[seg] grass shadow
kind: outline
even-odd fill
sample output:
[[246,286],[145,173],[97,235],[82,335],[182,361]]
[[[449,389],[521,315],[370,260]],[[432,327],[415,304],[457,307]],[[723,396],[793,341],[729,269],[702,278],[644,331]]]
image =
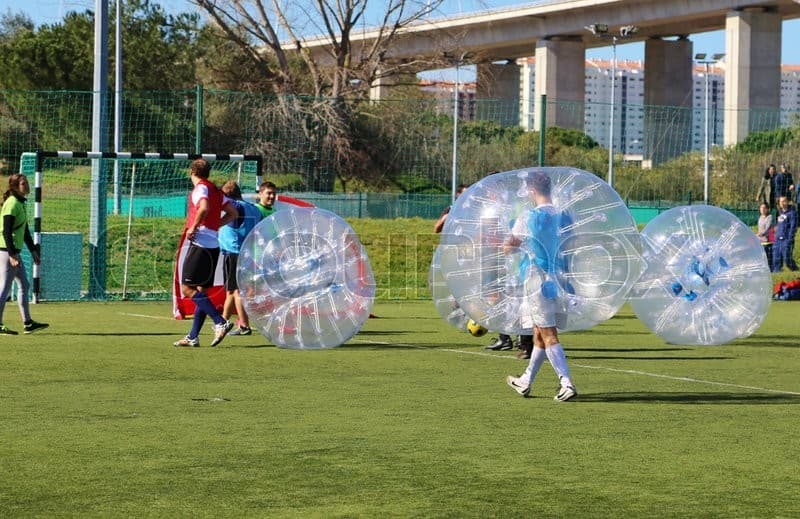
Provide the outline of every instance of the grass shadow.
[[693,404],[800,404],[800,395],[796,395],[772,393],[678,393],[652,392],[644,393],[629,392],[625,393],[602,393],[588,394],[582,393],[575,402],[586,402],[595,403],[599,402],[616,403],[664,403]]
[[616,356],[612,355],[583,356],[577,355],[568,355],[568,359],[583,360],[656,360],[679,361],[684,360],[688,361],[705,360],[729,360],[734,359],[737,357],[727,356],[694,356],[690,357],[686,356],[678,356],[674,357],[664,356],[626,356],[620,355]]

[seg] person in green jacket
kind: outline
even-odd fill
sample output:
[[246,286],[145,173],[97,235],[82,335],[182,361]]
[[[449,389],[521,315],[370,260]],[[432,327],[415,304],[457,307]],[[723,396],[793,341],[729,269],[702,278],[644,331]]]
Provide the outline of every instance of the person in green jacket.
[[35,264],[40,264],[40,247],[34,244],[27,224],[26,197],[30,192],[30,186],[27,177],[21,174],[11,174],[9,178],[9,186],[3,197],[3,203],[0,212],[0,285],[2,292],[0,296],[0,335],[17,335],[18,333],[5,326],[2,322],[5,305],[10,293],[13,281],[16,280],[19,288],[17,299],[24,326],[24,333],[28,334],[40,329],[47,328],[48,324],[34,321],[31,317],[28,303],[30,287],[25,267],[20,254],[23,245],[27,245]]

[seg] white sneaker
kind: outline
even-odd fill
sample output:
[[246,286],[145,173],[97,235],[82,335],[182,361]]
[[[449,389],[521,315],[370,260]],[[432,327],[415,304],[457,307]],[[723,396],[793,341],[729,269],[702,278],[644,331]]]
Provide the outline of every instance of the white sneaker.
[[569,386],[564,386],[560,388],[559,392],[555,395],[554,400],[565,402],[577,396],[578,394],[574,386],[568,385]]
[[228,320],[223,323],[215,324],[213,328],[215,333],[215,337],[210,344],[211,347],[214,347],[219,344],[232,329],[234,325],[233,321]]
[[507,384],[519,394],[526,398],[530,396],[531,390],[531,385],[523,385],[520,378],[509,375],[506,379]]
[[199,338],[190,338],[188,335],[172,344],[176,347],[199,347]]

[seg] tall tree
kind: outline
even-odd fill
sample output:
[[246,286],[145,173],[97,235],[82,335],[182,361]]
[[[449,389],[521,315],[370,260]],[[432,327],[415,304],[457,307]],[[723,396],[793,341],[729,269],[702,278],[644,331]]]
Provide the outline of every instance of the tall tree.
[[[310,168],[316,173],[320,171],[333,172],[344,186],[347,181],[369,171],[369,155],[357,138],[352,107],[344,98],[359,90],[362,94],[379,77],[415,72],[419,64],[404,62],[393,63],[384,58],[388,50],[406,28],[438,9],[443,0],[387,0],[383,3],[367,0],[324,0],[285,2],[278,0],[193,0],[231,40],[235,42],[269,84],[273,93],[278,95],[278,108],[284,121],[288,124],[299,125],[304,133],[309,155],[327,162]],[[371,17],[376,20],[373,29],[375,36],[368,45],[354,45],[353,34],[371,24]],[[324,54],[312,52],[306,41],[314,35],[327,41]],[[333,184],[324,176],[313,181],[318,189],[333,189]],[[311,106],[298,100],[297,94],[312,94]],[[297,66],[298,57],[303,65]]]
[[30,17],[22,13],[13,13],[10,10],[0,16],[0,41],[4,41],[14,37],[21,32],[28,31],[32,31],[34,28],[34,24]]
[[[69,12],[61,22],[43,25],[37,28],[23,15],[6,14],[0,19],[0,88],[25,89],[57,89],[90,90],[92,86],[94,46],[94,13],[88,10],[83,12]],[[194,14],[167,15],[161,6],[146,0],[129,0],[123,4],[123,32],[125,87],[135,89],[168,89],[183,88],[195,84],[195,65],[203,49],[197,43],[199,32],[199,16]]]
[[[238,45],[265,77],[271,80],[274,92],[278,94],[310,93],[315,96],[337,97],[372,83],[379,76],[394,75],[414,70],[415,63],[391,63],[383,57],[404,29],[437,10],[444,0],[389,0],[383,3],[367,0],[322,0],[290,2],[275,0],[194,0],[228,36]],[[368,24],[374,25],[375,37],[367,47],[353,45],[353,34]],[[305,64],[302,74],[311,80],[312,92],[300,92],[297,87],[303,80],[298,74],[299,68],[292,68],[292,56],[299,53]],[[306,43],[310,37],[327,39],[324,57],[311,52]]]

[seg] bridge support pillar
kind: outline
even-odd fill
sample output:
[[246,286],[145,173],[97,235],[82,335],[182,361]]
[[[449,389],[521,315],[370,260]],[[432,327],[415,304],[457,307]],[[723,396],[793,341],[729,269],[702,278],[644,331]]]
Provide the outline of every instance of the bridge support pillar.
[[656,165],[691,150],[691,142],[693,107],[693,67],[692,42],[684,37],[675,40],[649,39],[645,44],[644,105],[644,160]]
[[726,19],[726,31],[724,141],[726,145],[742,141],[750,132],[777,128],[780,124],[780,97],[781,75],[780,68],[782,27],[780,14],[763,8],[748,8],[741,11],[728,12]]
[[566,38],[542,39],[537,43],[535,57],[535,93],[533,102],[527,105],[530,110],[535,113],[533,128],[540,131],[539,100],[542,94],[547,95],[548,105],[546,112],[546,127],[554,126],[584,130],[585,72],[585,45],[580,39]]
[[390,87],[395,86],[396,78],[392,77],[379,77],[370,85],[369,96],[370,101],[378,101],[389,98]]
[[520,68],[513,59],[506,63],[481,63],[477,64],[476,91],[476,98],[482,101],[477,107],[477,118],[483,120],[493,120],[504,126],[511,126],[518,125],[520,120],[519,104],[520,98]]

